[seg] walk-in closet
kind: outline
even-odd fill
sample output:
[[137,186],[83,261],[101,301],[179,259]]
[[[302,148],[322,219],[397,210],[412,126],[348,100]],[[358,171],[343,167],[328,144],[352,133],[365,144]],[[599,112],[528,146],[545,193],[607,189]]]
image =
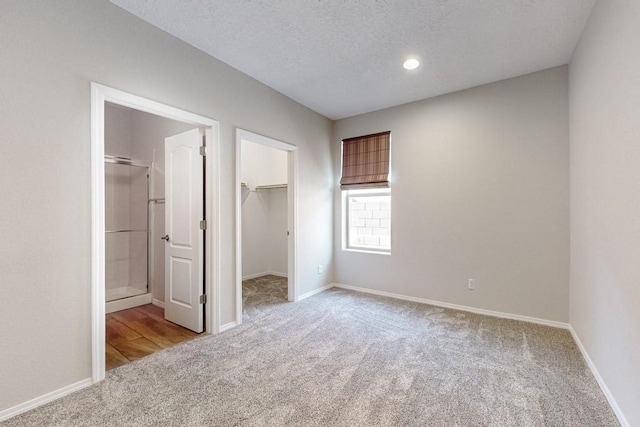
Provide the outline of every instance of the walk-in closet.
[[[242,257],[243,303],[254,305],[260,301],[268,302],[287,301],[288,281],[288,156],[288,152],[243,139],[241,143],[241,162],[242,242]],[[244,313],[245,317],[251,317],[251,313]]]

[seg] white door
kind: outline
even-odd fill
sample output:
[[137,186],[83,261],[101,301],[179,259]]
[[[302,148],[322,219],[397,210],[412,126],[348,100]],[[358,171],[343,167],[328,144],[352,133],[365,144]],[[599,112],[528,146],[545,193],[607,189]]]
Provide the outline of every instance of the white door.
[[203,265],[203,233],[199,222],[204,219],[203,202],[203,158],[200,154],[203,138],[201,129],[194,129],[165,139],[165,238],[166,242],[165,259],[165,319],[199,333],[203,331],[203,313],[204,307],[200,302],[200,296],[204,294],[203,287],[204,280]]

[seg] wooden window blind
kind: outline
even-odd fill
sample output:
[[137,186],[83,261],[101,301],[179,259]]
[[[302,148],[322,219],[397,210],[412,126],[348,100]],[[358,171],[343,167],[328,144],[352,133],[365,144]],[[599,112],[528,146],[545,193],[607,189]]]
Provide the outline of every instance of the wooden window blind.
[[369,187],[389,187],[390,151],[390,131],[346,139],[342,141],[343,149],[342,177],[340,183],[342,189]]

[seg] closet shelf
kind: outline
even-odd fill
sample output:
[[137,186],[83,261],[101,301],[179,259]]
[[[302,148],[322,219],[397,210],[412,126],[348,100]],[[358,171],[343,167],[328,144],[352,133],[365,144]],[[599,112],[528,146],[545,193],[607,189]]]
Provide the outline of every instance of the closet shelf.
[[257,191],[263,190],[280,189],[285,189],[287,188],[287,184],[278,184],[274,185],[268,185],[256,186],[255,189]]

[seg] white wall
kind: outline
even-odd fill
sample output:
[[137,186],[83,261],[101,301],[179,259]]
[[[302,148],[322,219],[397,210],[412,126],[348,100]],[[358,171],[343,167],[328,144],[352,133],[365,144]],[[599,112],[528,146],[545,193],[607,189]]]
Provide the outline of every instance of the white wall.
[[0,118],[0,195],[0,273],[0,411],[91,376],[91,264],[90,81],[94,81],[220,121],[221,235],[221,324],[235,319],[234,177],[235,127],[239,127],[299,146],[299,197],[299,267],[301,294],[333,282],[330,274],[316,275],[316,264],[332,265],[332,203],[333,181],[329,142],[333,123],[249,77],[114,6],[106,0],[64,0],[53,2],[3,0],[0,16]]
[[111,103],[106,103],[105,108],[105,146],[104,150],[106,155],[110,155],[124,157],[131,157],[132,126],[133,128],[131,110]]
[[270,244],[270,250],[267,255],[269,256],[269,271],[283,275],[288,274],[288,241],[286,232],[288,228],[288,206],[287,191],[282,189],[275,190],[262,191],[268,194],[267,198],[268,208],[268,220],[270,224],[268,237]]
[[268,213],[268,206],[265,195],[251,192],[242,205],[242,278],[246,279],[269,272],[269,259],[267,254],[269,250],[268,231],[269,226]]
[[640,55],[640,2],[616,0],[597,1],[570,65],[571,195],[571,279],[570,322],[630,425],[640,425],[640,303]]
[[288,182],[287,152],[286,151],[273,148],[246,140],[241,140],[241,181],[245,183],[252,188],[256,186],[287,184]]
[[287,152],[245,140],[241,140],[241,182],[246,183],[251,191],[242,204],[242,263],[243,277],[250,277],[273,272],[287,275],[288,270],[287,259],[287,189],[279,189],[255,191],[256,186],[287,184],[288,180]]
[[[341,139],[391,130],[392,205],[391,256],[344,251],[341,247],[340,190],[336,190],[335,255],[335,278],[340,283],[416,297],[562,322],[568,321],[569,214],[568,209],[568,115],[567,70],[564,66],[435,98],[336,121],[333,143],[335,182],[339,180]],[[466,290],[469,277],[476,279],[476,291]]]

